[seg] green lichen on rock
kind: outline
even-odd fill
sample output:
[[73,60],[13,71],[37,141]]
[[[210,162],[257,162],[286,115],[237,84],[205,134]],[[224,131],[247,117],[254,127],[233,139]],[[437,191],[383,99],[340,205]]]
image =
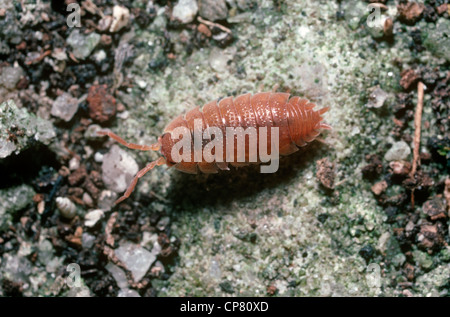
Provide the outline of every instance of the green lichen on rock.
[[450,60],[450,20],[443,18],[439,18],[435,25],[431,24],[427,25],[423,34],[423,45],[437,56],[444,58],[449,62]]
[[424,252],[417,250],[416,249],[413,253],[413,257],[416,262],[419,266],[420,267],[425,270],[429,270],[433,265],[433,260],[431,256]]
[[42,119],[22,108],[18,108],[12,100],[10,100],[0,104],[0,159],[7,157],[13,153],[18,153],[27,148],[34,142],[39,142],[47,145],[54,139],[56,135],[51,122]]
[[416,291],[419,296],[448,296],[450,293],[450,265],[446,264],[443,264],[417,278],[414,290]]
[[32,202],[32,199],[35,193],[32,187],[24,184],[17,187],[7,188],[9,189],[0,190],[0,232],[7,229],[12,223],[12,219],[17,211],[19,211],[25,207]]

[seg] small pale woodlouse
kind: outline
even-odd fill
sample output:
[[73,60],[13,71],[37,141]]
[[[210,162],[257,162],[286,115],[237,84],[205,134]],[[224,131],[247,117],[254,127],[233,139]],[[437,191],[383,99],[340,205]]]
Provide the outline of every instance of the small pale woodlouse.
[[[145,151],[152,150],[161,152],[162,156],[138,172],[122,197],[115,202],[119,203],[130,196],[140,178],[156,166],[165,165],[172,166],[181,171],[194,174],[200,171],[204,173],[216,173],[220,170],[228,170],[228,164],[238,167],[253,163],[246,160],[244,163],[236,162],[236,157],[233,161],[215,162],[208,163],[204,160],[200,162],[191,161],[175,163],[171,156],[172,148],[177,141],[172,139],[171,132],[178,127],[186,127],[193,133],[195,119],[202,119],[203,129],[210,127],[217,127],[224,131],[226,127],[241,127],[245,128],[252,127],[279,127],[279,154],[283,156],[294,153],[301,147],[314,140],[320,133],[320,129],[332,129],[329,125],[323,122],[322,114],[328,111],[327,107],[314,111],[315,104],[311,103],[306,99],[296,96],[289,98],[290,94],[286,93],[265,92],[253,94],[244,94],[235,98],[227,97],[218,101],[213,101],[204,105],[201,110],[197,107],[171,121],[164,130],[157,143],[152,145],[141,145],[129,143],[110,131],[98,131],[99,135],[107,135],[126,147]],[[248,159],[247,153],[245,153],[246,159]]]

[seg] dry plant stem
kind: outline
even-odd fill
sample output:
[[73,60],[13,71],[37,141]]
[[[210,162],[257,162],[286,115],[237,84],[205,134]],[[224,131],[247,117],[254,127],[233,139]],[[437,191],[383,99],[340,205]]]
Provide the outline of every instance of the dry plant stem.
[[[418,84],[418,101],[415,113],[414,127],[415,125],[414,141],[413,160],[411,172],[410,172],[409,176],[414,179],[419,161],[420,155],[420,145],[421,129],[422,113],[423,109],[424,89],[424,85],[421,81]],[[411,201],[412,207],[413,209],[415,204],[414,193],[414,188],[411,192]]]
[[409,176],[414,177],[417,169],[418,164],[420,164],[419,160],[420,156],[420,149],[421,127],[422,115],[423,109],[424,89],[424,85],[421,81],[418,84],[418,101],[415,113],[414,127],[415,125],[414,142],[413,158],[412,169]]
[[38,63],[43,60],[46,56],[49,56],[52,52],[51,50],[47,50],[38,57],[35,59],[31,61],[26,61],[25,63],[26,65],[30,65]]
[[216,27],[227,33],[231,34],[232,32],[231,30],[222,25],[206,20],[200,17],[198,17],[198,21],[201,23],[202,23],[211,27]]
[[133,288],[140,289],[144,288],[148,285],[148,281],[144,280],[143,282],[135,282],[133,275],[129,269],[119,260],[115,254],[113,247],[114,247],[114,238],[112,235],[112,231],[117,220],[118,216],[118,212],[114,212],[110,217],[106,225],[105,230],[105,246],[104,244],[103,252],[108,258],[111,262],[124,270],[126,275],[129,286]]

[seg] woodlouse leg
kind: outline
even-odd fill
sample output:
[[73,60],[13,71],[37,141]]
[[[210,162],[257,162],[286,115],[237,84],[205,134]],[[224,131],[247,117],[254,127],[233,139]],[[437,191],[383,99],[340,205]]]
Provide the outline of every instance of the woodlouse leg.
[[160,149],[160,143],[156,143],[152,145],[141,145],[127,142],[120,137],[114,133],[108,130],[97,131],[98,136],[99,135],[106,135],[110,137],[126,147],[131,149],[135,149],[139,150],[146,151],[152,150],[157,151]]
[[325,123],[320,123],[320,127],[319,125],[320,128],[328,130],[332,130],[332,128],[329,124]]
[[130,196],[134,189],[138,181],[138,179],[145,175],[145,174],[156,166],[158,166],[162,165],[166,163],[165,158],[161,157],[157,159],[157,160],[150,163],[144,168],[138,172],[127,189],[123,196],[116,200],[115,204],[118,204]]
[[323,108],[318,110],[319,115],[321,115],[328,111],[330,108],[329,107],[325,107]]

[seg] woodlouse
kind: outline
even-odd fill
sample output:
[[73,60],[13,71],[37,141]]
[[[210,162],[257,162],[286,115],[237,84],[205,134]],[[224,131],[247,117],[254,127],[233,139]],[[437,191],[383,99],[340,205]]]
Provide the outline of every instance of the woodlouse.
[[[151,150],[160,151],[162,156],[155,161],[151,162],[136,175],[123,196],[115,202],[119,203],[129,197],[137,183],[138,179],[156,166],[166,164],[186,173],[196,173],[200,171],[204,173],[216,173],[220,170],[228,170],[228,163],[237,167],[259,162],[249,162],[248,145],[245,149],[245,162],[238,162],[235,155],[231,161],[224,158],[223,162],[214,161],[208,162],[204,160],[197,162],[193,160],[175,163],[172,157],[172,150],[178,139],[172,139],[171,133],[178,127],[188,128],[191,134],[195,133],[194,128],[199,127],[194,125],[194,120],[200,119],[202,132],[209,127],[217,127],[224,131],[227,127],[258,128],[265,127],[269,128],[274,127],[278,128],[279,142],[279,154],[284,156],[296,152],[301,147],[314,140],[320,133],[319,129],[332,129],[329,125],[323,122],[322,114],[329,110],[328,106],[314,112],[315,104],[311,103],[306,99],[296,96],[289,98],[290,94],[284,93],[263,92],[254,94],[244,94],[235,98],[227,97],[218,101],[213,101],[204,105],[201,110],[197,107],[171,121],[164,130],[157,143],[149,146],[129,143],[110,131],[99,131],[99,135],[107,135],[128,148],[146,151]],[[268,143],[270,143],[270,136],[268,135]],[[203,148],[205,145],[205,140],[203,140]]]

